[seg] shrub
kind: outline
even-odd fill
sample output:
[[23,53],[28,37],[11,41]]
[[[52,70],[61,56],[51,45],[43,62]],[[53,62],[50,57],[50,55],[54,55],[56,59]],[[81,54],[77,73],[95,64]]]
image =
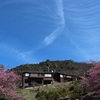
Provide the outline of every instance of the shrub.
[[45,91],[41,91],[37,93],[35,97],[37,100],[46,100],[47,96],[47,92]]
[[85,93],[84,88],[80,81],[72,81],[74,82],[69,85],[69,89],[67,90],[67,94],[71,100],[74,100],[82,98],[82,97]]
[[58,98],[63,97],[67,94],[64,92],[66,92],[64,88],[60,87],[62,88],[52,89],[54,90],[42,91],[38,92],[35,97],[36,97],[37,100],[58,100]]
[[41,91],[37,93],[36,98],[38,100],[42,100],[39,98],[43,98],[43,100],[57,100],[61,98],[62,99],[63,99],[67,98],[65,99],[70,98],[71,100],[80,99],[83,95],[84,93],[83,88],[80,82],[78,81],[73,81],[75,82],[68,84],[70,85],[66,84],[68,85],[62,85],[54,89],[53,89],[46,91]]

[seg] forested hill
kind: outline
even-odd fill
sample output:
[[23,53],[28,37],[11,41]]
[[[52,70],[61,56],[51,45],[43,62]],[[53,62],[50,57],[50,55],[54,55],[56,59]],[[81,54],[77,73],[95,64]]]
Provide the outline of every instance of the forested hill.
[[56,71],[64,72],[68,74],[81,75],[85,73],[83,72],[85,72],[93,66],[93,65],[89,63],[82,62],[78,63],[80,62],[75,62],[71,60],[57,61],[59,60],[55,61],[46,60],[45,62],[41,62],[38,64],[24,64],[16,67],[10,70],[16,71],[15,72],[19,74],[20,74],[24,71],[53,71],[51,70]]

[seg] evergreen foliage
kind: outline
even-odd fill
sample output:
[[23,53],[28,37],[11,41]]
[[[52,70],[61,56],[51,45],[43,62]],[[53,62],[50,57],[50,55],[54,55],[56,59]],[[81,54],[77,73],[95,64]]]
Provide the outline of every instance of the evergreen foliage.
[[53,70],[54,71],[58,71],[63,72],[67,74],[82,75],[89,69],[93,66],[91,63],[80,62],[80,63],[72,61],[73,60],[58,61],[54,61],[46,60],[45,62],[41,62],[38,64],[26,64],[18,66],[10,70],[13,71],[21,75],[22,72],[25,71],[48,71],[48,67],[50,72],[51,71]]

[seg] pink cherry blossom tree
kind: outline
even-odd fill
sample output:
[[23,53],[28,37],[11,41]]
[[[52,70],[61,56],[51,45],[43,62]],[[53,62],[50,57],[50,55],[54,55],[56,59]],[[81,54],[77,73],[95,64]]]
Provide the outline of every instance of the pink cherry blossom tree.
[[14,74],[14,72],[9,72],[7,73],[1,70],[0,71],[0,99],[3,98],[7,100],[22,100],[20,94],[19,96],[16,92],[16,87],[17,87],[16,83],[19,78],[18,75]]
[[98,63],[94,63],[94,67],[93,67],[88,71],[88,75],[84,77],[83,78],[83,84],[84,82],[86,86],[88,91],[90,92],[95,96],[100,96],[100,62],[96,62]]

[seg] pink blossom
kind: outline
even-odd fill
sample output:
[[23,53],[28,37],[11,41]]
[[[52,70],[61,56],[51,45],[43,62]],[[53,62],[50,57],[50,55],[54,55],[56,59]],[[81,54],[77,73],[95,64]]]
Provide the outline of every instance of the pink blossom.
[[3,98],[4,98],[8,100],[22,100],[20,95],[17,94],[16,91],[15,92],[17,86],[16,83],[19,78],[18,75],[14,74],[14,72],[10,72],[6,73],[7,72],[0,71],[0,97]]
[[87,87],[89,91],[90,89],[90,92],[92,92],[96,94],[96,95],[100,95],[100,62],[97,63],[96,64],[95,62],[94,67],[91,68],[88,72],[88,77],[83,77],[83,81]]

